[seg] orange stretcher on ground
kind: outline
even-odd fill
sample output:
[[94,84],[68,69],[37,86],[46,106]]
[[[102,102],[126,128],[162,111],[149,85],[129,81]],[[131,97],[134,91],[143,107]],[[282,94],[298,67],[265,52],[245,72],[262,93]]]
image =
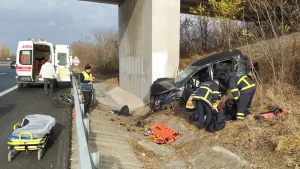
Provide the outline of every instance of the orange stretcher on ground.
[[255,119],[260,120],[269,119],[273,119],[277,117],[278,116],[282,116],[288,113],[290,111],[287,109],[283,109],[277,108],[274,110],[269,112],[263,113],[260,114],[254,117]]
[[162,124],[158,124],[160,123],[156,124],[155,124],[149,128],[149,130],[146,134],[145,132],[145,136],[148,136],[154,142],[158,144],[168,144],[174,141],[179,138],[180,138],[181,135],[179,133],[172,130],[168,127]]

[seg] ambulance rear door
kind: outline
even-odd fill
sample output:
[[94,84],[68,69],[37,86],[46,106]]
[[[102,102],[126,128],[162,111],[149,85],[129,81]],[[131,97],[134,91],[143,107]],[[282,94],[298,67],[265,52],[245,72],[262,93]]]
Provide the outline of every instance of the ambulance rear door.
[[16,74],[18,81],[18,83],[22,83],[22,82],[26,83],[27,82],[32,82],[32,76],[33,78],[32,72],[33,66],[33,42],[31,41],[20,41],[18,45],[17,51],[16,64]]
[[69,45],[56,45],[55,48],[55,57],[54,64],[56,68],[57,77],[57,81],[60,82],[71,82],[70,69],[69,51]]

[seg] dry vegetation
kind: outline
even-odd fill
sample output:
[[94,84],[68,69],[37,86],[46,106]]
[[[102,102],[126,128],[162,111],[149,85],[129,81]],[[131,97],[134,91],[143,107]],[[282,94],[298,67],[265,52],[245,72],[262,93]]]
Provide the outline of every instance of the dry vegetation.
[[0,60],[6,60],[6,57],[7,59],[10,55],[10,50],[7,46],[6,43],[5,45],[4,43],[0,49]]
[[[253,111],[253,115],[249,116],[245,121],[232,122],[228,122],[224,130],[214,133],[200,132],[201,137],[193,142],[188,143],[182,147],[186,152],[190,152],[194,151],[192,145],[200,141],[208,145],[221,145],[242,156],[251,163],[255,164],[261,168],[300,168],[300,107],[299,103],[300,97],[300,38],[299,34],[291,34],[295,32],[300,32],[300,9],[298,1],[290,1],[296,4],[289,5],[286,1],[260,0],[262,1],[247,0],[235,5],[235,9],[243,5],[247,7],[256,17],[250,22],[241,27],[236,21],[231,21],[232,17],[244,12],[243,10],[233,12],[232,15],[217,13],[218,21],[214,20],[214,27],[208,33],[207,30],[210,21],[208,17],[201,17],[195,20],[188,18],[183,19],[181,33],[181,54],[184,59],[181,59],[180,67],[183,67],[207,53],[212,53],[234,48],[240,46],[246,46],[241,49],[251,58],[258,57],[260,71],[254,75],[257,85],[257,91],[252,105]],[[72,48],[75,55],[82,57],[81,60],[96,65],[99,72],[105,72],[105,68],[111,68],[110,71],[117,72],[118,68],[118,52],[116,51],[118,44],[116,32],[110,31],[110,33],[96,32],[94,37],[98,41],[86,40],[77,41],[73,43]],[[290,109],[290,113],[283,117],[277,119],[266,121],[255,121],[252,116],[270,110],[276,107],[286,108]],[[115,76],[113,79],[106,79],[106,82],[116,85],[118,80]],[[225,28],[218,32],[220,27]],[[213,39],[209,37],[218,37]],[[278,38],[273,41],[272,38]],[[203,11],[198,14],[202,15]]]
[[93,71],[97,74],[106,75],[110,75],[115,76],[118,72],[119,65],[118,50],[118,34],[117,30],[113,29],[102,29],[98,30],[94,30],[92,38],[89,37],[73,42],[71,46],[72,52],[72,56],[77,56],[81,62],[79,69],[81,69],[87,64],[91,64],[93,67]]
[[78,68],[74,68],[75,71],[81,71],[86,64],[91,64],[93,67],[93,75],[98,79],[102,79],[106,83],[114,87],[119,86],[119,79],[118,75],[119,71],[118,43],[119,43],[117,30],[113,29],[99,29],[92,32],[92,38],[89,37],[73,42],[71,46],[72,52],[72,56],[77,56],[81,62],[80,66]]
[[[252,58],[257,57],[260,69],[255,78],[257,85],[257,91],[252,105],[253,111],[253,115],[249,116],[246,121],[233,122],[229,122],[224,130],[213,134],[202,132],[202,141],[209,145],[221,145],[241,155],[251,162],[257,165],[261,168],[300,168],[300,106],[298,102],[300,99],[300,77],[300,44],[299,46],[300,38],[299,33],[291,34],[293,32],[300,32],[299,26],[299,2],[295,1],[297,5],[290,5],[285,1],[273,1],[263,0],[259,1],[249,0],[244,3],[259,17],[256,21],[257,25],[256,29],[244,29],[238,38],[239,43],[233,43],[228,40],[227,46],[236,46],[236,44],[247,45],[251,43],[255,44],[244,47],[242,51]],[[276,107],[285,108],[290,109],[290,114],[284,117],[268,121],[256,121],[252,116],[271,110]],[[237,29],[230,34],[240,34]],[[218,13],[219,16],[222,20],[222,14]],[[270,38],[277,38],[275,41]],[[261,44],[260,41],[266,41]]]
[[[300,47],[299,43],[300,37],[297,33],[295,36],[284,37],[282,42],[277,40],[272,43],[266,43],[263,45],[258,44],[253,51],[245,50],[244,52],[251,56],[256,56],[259,51],[261,56],[258,60],[260,69],[255,77],[257,85],[257,91],[252,104],[253,114],[244,121],[234,122],[228,122],[224,130],[213,134],[205,132],[201,132],[201,136],[196,140],[187,144],[182,148],[187,152],[193,152],[195,148],[194,145],[198,142],[213,146],[218,145],[223,146],[247,159],[250,163],[255,164],[260,168],[264,168],[268,169],[275,168],[294,168],[300,169],[300,107],[299,103],[300,97]],[[272,110],[277,107],[283,108],[287,108],[291,111],[289,115],[272,120],[266,121],[260,121],[254,120],[254,115]],[[181,59],[181,69],[196,59]]]

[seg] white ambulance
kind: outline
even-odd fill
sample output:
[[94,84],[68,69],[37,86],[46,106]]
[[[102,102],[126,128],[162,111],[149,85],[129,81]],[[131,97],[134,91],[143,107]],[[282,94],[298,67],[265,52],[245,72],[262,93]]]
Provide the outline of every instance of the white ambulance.
[[[18,45],[17,51],[16,66],[16,76],[19,89],[23,87],[23,84],[44,83],[44,79],[39,77],[39,73],[41,69],[41,67],[47,60],[51,59],[54,66],[55,66],[57,75],[57,82],[71,82],[70,76],[69,55],[68,45],[57,45],[55,51],[52,43],[46,42],[45,40],[35,39],[30,39],[27,41],[20,41]],[[69,71],[65,71],[66,68]]]

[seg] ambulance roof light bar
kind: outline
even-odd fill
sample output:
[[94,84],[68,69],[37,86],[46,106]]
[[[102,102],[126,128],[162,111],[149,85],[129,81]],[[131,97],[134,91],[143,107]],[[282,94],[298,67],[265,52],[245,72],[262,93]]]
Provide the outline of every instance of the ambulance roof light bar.
[[35,42],[39,41],[42,41],[47,42],[43,39],[34,39],[28,38],[29,41],[37,41]]

